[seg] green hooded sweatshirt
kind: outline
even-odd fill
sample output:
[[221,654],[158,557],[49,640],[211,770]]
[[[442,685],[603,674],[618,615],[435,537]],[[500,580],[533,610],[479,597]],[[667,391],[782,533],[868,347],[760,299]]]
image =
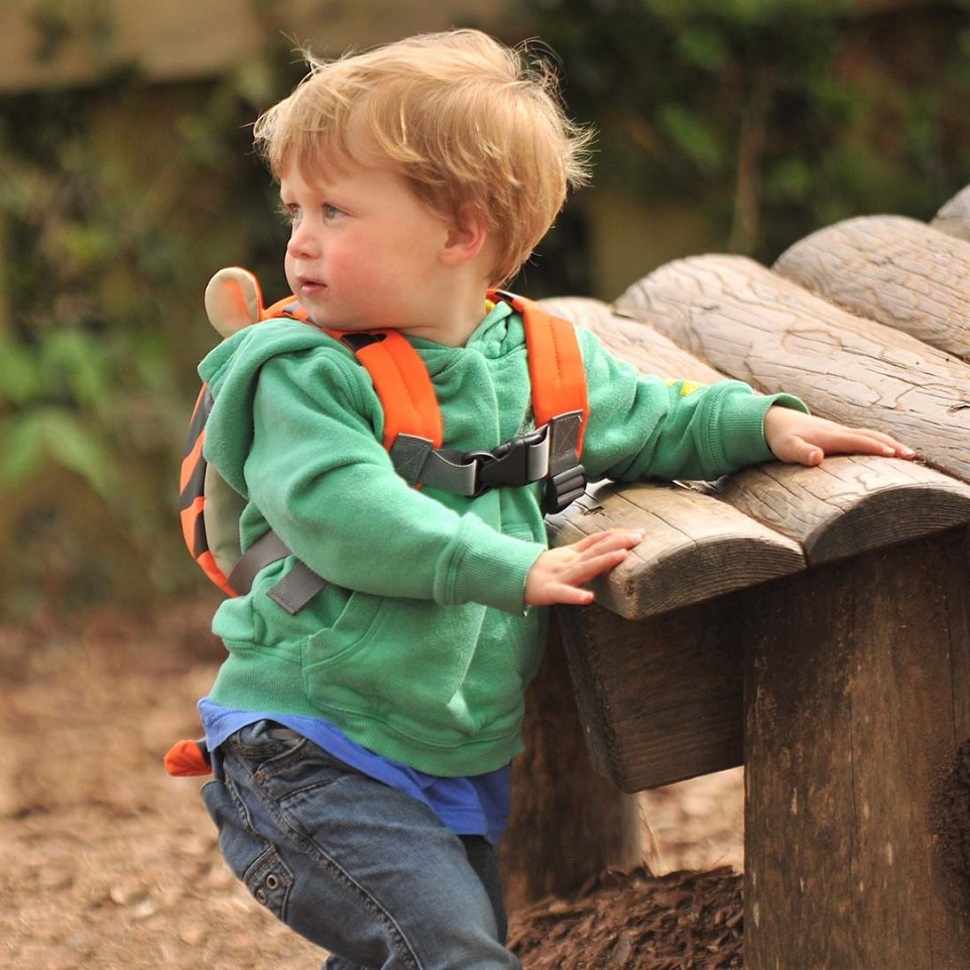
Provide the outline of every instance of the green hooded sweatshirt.
[[[279,319],[249,327],[217,346],[198,368],[215,399],[206,430],[205,457],[247,501],[240,525],[243,550],[272,526],[295,555],[329,583],[301,612],[291,616],[265,594],[294,564],[293,556],[263,569],[249,594],[225,601],[216,612],[213,629],[229,650],[209,696],[224,707],[312,716],[329,720],[355,741],[381,755],[438,776],[469,776],[500,768],[521,750],[524,689],[538,669],[545,640],[545,610],[524,606],[526,574],[548,544],[541,509],[542,485],[496,489],[473,499],[408,485],[397,475],[382,444],[383,414],[369,375],[349,350],[310,324]],[[646,377],[608,355],[589,331],[578,330],[587,375],[590,412],[582,458],[591,480],[709,479],[772,457],[763,436],[763,416],[772,402],[803,409],[797,398],[758,396],[743,382],[726,381],[703,387]],[[534,429],[523,322],[507,304],[498,304],[461,348],[411,339],[429,370],[441,408],[447,448],[485,450]]]

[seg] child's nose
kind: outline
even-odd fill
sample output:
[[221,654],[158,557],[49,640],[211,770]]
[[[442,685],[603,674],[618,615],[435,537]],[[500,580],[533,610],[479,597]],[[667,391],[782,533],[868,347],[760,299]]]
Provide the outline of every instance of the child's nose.
[[302,222],[293,226],[287,248],[291,257],[302,258],[314,258],[318,256],[320,251],[319,241],[307,226]]

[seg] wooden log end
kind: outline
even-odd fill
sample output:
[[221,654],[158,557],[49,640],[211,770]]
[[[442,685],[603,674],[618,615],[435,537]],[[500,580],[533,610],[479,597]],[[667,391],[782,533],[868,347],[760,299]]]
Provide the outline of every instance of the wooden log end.
[[745,470],[721,483],[721,498],[746,514],[803,545],[807,562],[811,565],[832,562],[970,523],[970,485],[918,462],[867,456],[840,456],[827,458],[821,465],[813,468],[775,463]]
[[676,548],[657,554],[650,550],[650,534],[626,562],[591,584],[601,605],[622,617],[637,620],[679,609],[792,574],[804,569],[805,561],[799,546],[758,527],[753,521],[751,530],[730,535],[718,534],[697,538]]
[[805,551],[809,564],[816,565],[832,562],[923,537],[970,522],[970,494],[960,483],[955,483],[952,489],[914,486],[873,493],[806,539]]
[[645,537],[624,563],[591,584],[600,604],[625,619],[638,620],[694,604],[803,570],[805,561],[799,543],[780,534],[710,494],[693,487],[642,483],[619,485],[606,484],[598,486],[564,512],[547,519],[552,545],[563,545],[604,529],[645,529]]

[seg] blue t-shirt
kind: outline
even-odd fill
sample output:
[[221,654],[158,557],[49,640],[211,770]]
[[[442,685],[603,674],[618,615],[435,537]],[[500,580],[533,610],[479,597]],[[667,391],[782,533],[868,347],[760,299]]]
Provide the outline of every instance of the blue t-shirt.
[[401,763],[380,756],[353,741],[327,720],[264,711],[256,712],[226,708],[204,697],[199,703],[199,711],[205,731],[207,748],[212,751],[233,734],[247,726],[262,720],[274,721],[296,732],[354,769],[428,805],[446,827],[458,835],[480,835],[497,846],[507,825],[511,799],[511,770],[509,764],[493,772],[470,777],[447,778],[426,774]]

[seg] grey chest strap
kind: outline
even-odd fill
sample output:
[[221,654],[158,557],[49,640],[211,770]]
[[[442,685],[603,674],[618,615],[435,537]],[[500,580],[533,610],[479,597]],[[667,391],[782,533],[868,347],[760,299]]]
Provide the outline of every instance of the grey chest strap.
[[462,452],[452,449],[435,449],[431,441],[423,437],[400,434],[390,449],[390,455],[396,471],[412,486],[417,484],[473,498],[495,487],[520,487],[545,480],[548,484],[542,510],[547,513],[560,511],[582,494],[586,483],[585,472],[577,457],[577,448],[582,422],[582,411],[572,411],[554,417],[545,425],[533,432],[510,440],[489,451],[473,450]]

